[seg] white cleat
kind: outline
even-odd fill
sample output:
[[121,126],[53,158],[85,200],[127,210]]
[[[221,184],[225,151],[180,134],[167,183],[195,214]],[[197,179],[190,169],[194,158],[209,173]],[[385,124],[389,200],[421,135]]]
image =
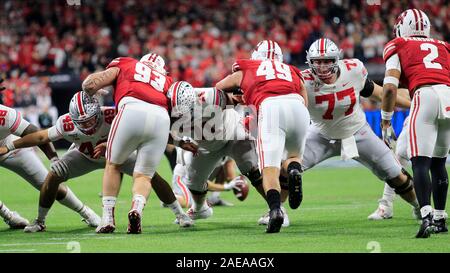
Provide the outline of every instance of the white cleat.
[[213,214],[213,210],[209,205],[208,208],[200,211],[194,211],[194,210],[191,206],[187,212],[187,215],[193,220],[201,219],[205,219],[211,217]]
[[96,227],[96,233],[113,233],[115,229],[115,225],[112,223],[102,223]]
[[368,217],[369,220],[378,220],[391,219],[393,216],[393,207],[391,206],[380,203],[377,209],[371,214]]
[[194,225],[194,220],[190,218],[187,214],[183,213],[184,214],[177,215],[175,220],[175,224],[181,225],[179,226],[181,227],[190,227]]
[[81,212],[80,211],[80,215],[83,217],[82,221],[83,221],[91,227],[97,227],[100,225],[101,221],[101,217],[96,214],[92,209],[86,206],[85,206]]
[[5,217],[4,222],[12,229],[22,229],[29,225],[30,224],[28,220],[19,215],[20,214],[15,211],[12,211],[10,216],[9,219],[6,219]]
[[[267,225],[269,221],[269,214],[270,210],[269,210],[259,218],[258,223],[260,225]],[[285,208],[283,207],[281,207],[281,211],[282,210],[284,214],[284,218],[283,222],[282,227],[287,227],[290,225],[290,221],[289,220],[288,215]]]
[[28,225],[24,228],[24,232],[27,233],[31,233],[42,232],[46,230],[46,227],[44,222],[41,222],[36,219],[33,223],[34,224]]

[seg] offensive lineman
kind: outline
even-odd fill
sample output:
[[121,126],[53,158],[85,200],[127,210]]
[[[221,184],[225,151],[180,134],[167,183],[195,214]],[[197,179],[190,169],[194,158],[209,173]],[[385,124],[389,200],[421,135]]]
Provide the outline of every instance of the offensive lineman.
[[[450,45],[446,42],[430,38],[430,22],[427,16],[423,11],[415,9],[408,9],[398,16],[394,29],[396,38],[386,44],[383,55],[386,65],[386,70],[383,88],[382,113],[382,128],[383,132],[390,130],[395,100],[397,96],[397,89],[400,80],[407,85],[412,99],[410,111],[411,115],[408,136],[408,154],[412,163],[415,189],[417,193],[422,219],[422,224],[415,238],[428,238],[432,232],[448,232],[445,217],[445,209],[448,187],[448,176],[445,164],[450,145],[450,59],[449,55]],[[431,193],[433,193],[433,199],[435,208],[434,213],[431,204]],[[389,136],[384,134],[385,141],[389,141]]]

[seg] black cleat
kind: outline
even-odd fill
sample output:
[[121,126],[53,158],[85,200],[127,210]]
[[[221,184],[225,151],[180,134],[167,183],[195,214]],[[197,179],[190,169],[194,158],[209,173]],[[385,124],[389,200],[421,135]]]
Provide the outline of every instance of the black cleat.
[[303,197],[302,186],[302,178],[301,173],[298,169],[294,169],[289,172],[288,182],[289,188],[289,202],[290,208],[295,209],[297,209],[300,205],[302,201]]
[[128,213],[128,217],[129,221],[127,232],[129,234],[139,234],[142,232],[141,229],[141,217],[139,213],[135,210],[133,210]]
[[445,218],[444,218],[437,220],[433,220],[433,224],[435,228],[435,233],[446,233],[448,232],[448,228],[447,227]]
[[431,214],[428,214],[428,215],[422,218],[422,223],[418,232],[416,235],[416,238],[428,238],[435,230],[435,226],[434,228]]
[[277,233],[279,232],[284,220],[284,215],[282,210],[279,208],[277,209],[271,210],[269,213],[269,221],[266,229],[266,233]]

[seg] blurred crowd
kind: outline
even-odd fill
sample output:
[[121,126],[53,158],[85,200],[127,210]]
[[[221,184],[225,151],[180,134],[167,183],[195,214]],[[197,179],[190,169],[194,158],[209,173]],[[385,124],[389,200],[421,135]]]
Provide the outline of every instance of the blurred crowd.
[[447,0],[411,1],[361,0],[336,0],[270,1],[259,0],[247,1],[230,0],[226,1],[214,0],[181,1],[163,0],[80,0],[80,5],[68,5],[78,2],[59,0],[21,1],[3,0],[0,5],[0,73],[10,79],[13,91],[11,102],[16,106],[36,102],[41,93],[46,92],[25,90],[34,85],[28,78],[36,75],[38,80],[44,75],[59,73],[74,73],[82,79],[92,72],[103,68],[114,58],[120,56],[139,57],[151,51],[164,56],[171,76],[178,80],[187,80],[195,86],[210,86],[229,72],[232,64],[236,58],[247,58],[258,41],[269,38],[277,41],[283,49],[286,62],[304,67],[305,51],[315,39],[325,36],[337,42],[343,50],[345,57],[355,57],[365,62],[382,63],[382,53],[385,43],[393,38],[392,28],[396,18],[406,8],[419,8],[426,12],[432,23],[432,36],[448,42],[450,34],[450,6]]

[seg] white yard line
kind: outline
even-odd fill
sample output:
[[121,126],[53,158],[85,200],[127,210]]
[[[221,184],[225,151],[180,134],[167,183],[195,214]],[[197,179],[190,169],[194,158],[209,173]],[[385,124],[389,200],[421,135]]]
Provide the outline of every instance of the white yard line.
[[5,244],[0,244],[0,247],[4,247],[19,246],[24,246],[29,245],[27,246],[40,245],[66,245],[67,243],[68,242],[60,243],[41,243],[38,242],[34,243],[21,243]]
[[4,252],[8,253],[9,252],[33,252],[37,250],[35,249],[0,249],[0,253]]

